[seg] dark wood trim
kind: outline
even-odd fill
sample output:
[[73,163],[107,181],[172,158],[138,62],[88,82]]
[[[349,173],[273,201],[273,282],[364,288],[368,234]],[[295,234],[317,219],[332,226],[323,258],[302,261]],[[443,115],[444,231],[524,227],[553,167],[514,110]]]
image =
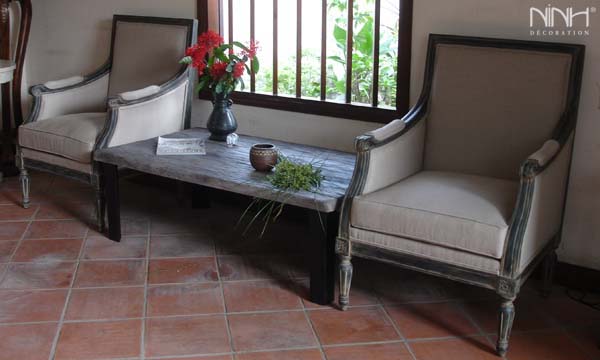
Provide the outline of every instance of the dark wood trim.
[[600,293],[600,271],[575,265],[562,262],[558,262],[555,272],[555,282],[560,285],[570,288],[578,290]]
[[108,222],[108,238],[114,241],[120,242],[121,238],[120,209],[119,179],[118,166],[106,163],[99,163],[100,169],[101,188],[103,189],[106,202],[106,210]]
[[311,301],[321,305],[329,305],[334,299],[335,277],[335,237],[337,233],[339,218],[339,213],[320,213],[317,211],[309,210],[310,244],[308,247],[309,251],[306,255],[309,260],[310,266],[310,295]]
[[198,0],[197,11],[197,17],[199,25],[199,33],[203,33],[209,30],[209,8],[208,1],[210,0]]
[[[346,95],[346,103],[338,103],[327,100],[327,36],[326,32],[328,11],[327,0],[322,0],[321,20],[323,29],[321,39],[321,74],[320,83],[321,87],[320,100],[306,99],[297,96],[278,96],[278,0],[273,0],[273,84],[272,95],[249,92],[237,92],[232,95],[237,104],[312,114],[378,123],[386,123],[404,116],[409,108],[410,84],[410,70],[412,38],[412,8],[413,0],[400,0],[400,29],[403,33],[399,38],[399,64],[396,101],[400,106],[395,109],[381,108],[368,104],[351,104],[352,97],[351,93],[352,77],[351,50],[346,55],[350,57],[350,62],[347,66],[346,88],[350,84],[350,89]],[[212,99],[206,94],[200,94],[201,99]],[[297,80],[301,80],[301,72],[297,72]],[[349,39],[352,43],[353,34],[349,34]],[[349,13],[353,4],[350,0]],[[353,33],[353,27],[349,26],[350,32]],[[220,0],[219,4],[226,0]],[[220,21],[221,27],[224,21]],[[352,49],[353,45],[348,48]]]
[[321,23],[322,24],[321,31],[321,69],[320,85],[321,87],[320,99],[325,102],[327,95],[327,32],[327,0],[322,0],[322,4]]
[[13,112],[14,118],[15,128],[17,128],[23,123],[24,119],[22,111],[22,97],[21,97],[23,77],[24,65],[30,33],[32,17],[33,15],[32,5],[30,0],[15,0],[20,3],[21,11],[21,20],[19,30],[19,36],[17,42],[17,48],[15,56],[16,63],[16,67],[12,84],[12,92],[14,108]]
[[234,36],[233,19],[234,21],[233,12],[233,0],[228,0],[228,34],[229,38],[228,40],[229,44],[232,44],[234,40]]
[[296,87],[295,91],[296,93],[296,97],[299,98],[302,96],[302,89],[301,85],[302,77],[302,0],[296,0],[297,10],[296,23],[296,83]]
[[349,105],[352,101],[352,89],[353,63],[352,59],[353,51],[353,43],[354,9],[354,0],[347,0],[348,12],[347,19],[347,23],[346,56],[346,89],[345,100]]
[[[234,92],[231,97],[234,103],[242,105],[273,109],[287,111],[310,114],[370,122],[377,123],[386,123],[399,118],[398,112],[392,109],[376,108],[369,105],[328,102],[319,100],[304,98],[277,96],[266,94],[239,92]],[[204,92],[200,94],[200,99],[212,101],[212,94]]]
[[372,95],[373,93],[372,105],[376,107],[379,105],[378,94],[379,96],[379,75],[380,71],[379,67],[380,61],[380,38],[381,16],[381,0],[375,0],[375,10],[374,33],[374,49],[373,66],[372,89],[373,87]]
[[[255,0],[250,0],[250,38],[251,42],[255,42],[255,15],[256,11]],[[251,82],[250,86],[251,90],[251,92],[255,92],[256,90],[256,76],[252,71],[250,74]]]
[[400,11],[398,49],[397,81],[396,100],[396,108],[399,113],[404,114],[410,109],[410,91],[411,69],[412,39],[413,17],[413,0],[400,0],[399,7]]
[[278,95],[278,0],[273,0],[273,72],[272,70],[273,76],[273,95]]

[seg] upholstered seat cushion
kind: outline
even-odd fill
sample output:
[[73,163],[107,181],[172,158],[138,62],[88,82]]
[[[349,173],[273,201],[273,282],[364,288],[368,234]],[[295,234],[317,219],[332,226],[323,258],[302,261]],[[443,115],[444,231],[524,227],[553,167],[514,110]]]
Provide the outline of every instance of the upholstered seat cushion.
[[391,186],[375,192],[355,198],[351,213],[351,227],[393,236],[389,237],[380,237],[387,243],[377,244],[383,247],[400,250],[393,240],[395,236],[498,259],[502,257],[508,226],[516,201],[518,182],[450,172],[423,171]]
[[83,163],[91,163],[92,159],[92,153],[96,141],[106,122],[107,113],[83,113],[77,114],[67,115],[35,122],[21,126],[19,130],[19,143],[21,147],[52,154]]

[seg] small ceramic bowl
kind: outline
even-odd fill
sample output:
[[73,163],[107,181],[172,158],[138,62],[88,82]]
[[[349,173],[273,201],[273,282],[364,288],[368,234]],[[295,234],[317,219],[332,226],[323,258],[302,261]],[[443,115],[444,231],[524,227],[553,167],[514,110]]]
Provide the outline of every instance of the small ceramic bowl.
[[278,160],[279,152],[276,146],[272,144],[256,144],[251,147],[250,153],[250,161],[253,167],[257,170],[263,172],[268,172],[272,170],[277,164]]

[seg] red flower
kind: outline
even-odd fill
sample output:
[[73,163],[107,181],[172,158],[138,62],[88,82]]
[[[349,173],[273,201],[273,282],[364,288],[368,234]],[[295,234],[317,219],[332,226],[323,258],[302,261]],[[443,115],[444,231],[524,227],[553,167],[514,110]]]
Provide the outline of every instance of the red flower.
[[223,44],[223,38],[218,34],[210,30],[208,30],[199,36],[198,40],[198,44],[199,46],[204,48],[208,51],[209,51]]
[[252,40],[248,48],[250,49],[248,50],[243,50],[242,52],[242,56],[246,56],[251,60],[255,57],[259,49],[259,46],[257,41]]
[[228,65],[227,63],[223,62],[215,62],[209,70],[211,76],[214,80],[218,80],[226,74],[226,69]]
[[244,63],[240,62],[237,62],[234,66],[233,71],[233,75],[235,79],[242,77],[245,71],[245,68]]

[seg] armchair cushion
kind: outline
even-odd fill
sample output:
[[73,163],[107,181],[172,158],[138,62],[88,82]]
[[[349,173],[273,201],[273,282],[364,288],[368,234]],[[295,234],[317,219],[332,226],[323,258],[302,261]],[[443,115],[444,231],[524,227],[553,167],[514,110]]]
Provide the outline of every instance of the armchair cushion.
[[351,217],[351,227],[389,235],[389,243],[378,244],[392,249],[397,248],[394,236],[401,237],[497,259],[502,257],[511,215],[517,198],[518,182],[471,175],[447,172],[423,171],[395,184],[378,191],[355,198],[352,206]]
[[87,164],[91,163],[92,155],[96,140],[105,125],[107,116],[106,113],[83,113],[81,114],[65,115],[43,121],[33,122],[21,126],[19,130],[19,145],[24,148],[57,155],[68,159]]

